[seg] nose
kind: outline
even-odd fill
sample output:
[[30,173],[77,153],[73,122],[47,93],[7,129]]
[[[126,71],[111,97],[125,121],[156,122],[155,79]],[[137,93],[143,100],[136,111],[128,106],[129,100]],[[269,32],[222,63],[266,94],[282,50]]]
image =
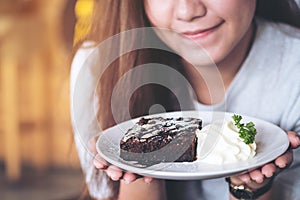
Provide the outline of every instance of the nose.
[[191,21],[197,18],[202,17],[206,15],[207,10],[202,0],[177,0],[176,11],[176,17],[178,20],[187,21]]

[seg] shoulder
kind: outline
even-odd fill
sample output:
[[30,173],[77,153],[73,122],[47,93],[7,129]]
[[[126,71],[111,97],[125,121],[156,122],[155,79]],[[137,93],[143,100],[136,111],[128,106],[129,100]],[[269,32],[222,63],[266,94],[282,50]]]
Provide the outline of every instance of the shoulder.
[[287,24],[274,22],[259,18],[256,18],[257,27],[257,37],[261,38],[265,40],[270,44],[275,45],[280,48],[291,53],[292,50],[299,50],[300,46],[300,28],[297,28]]
[[255,40],[259,43],[260,51],[260,56],[266,57],[264,59],[268,61],[267,63],[273,65],[268,69],[279,70],[283,75],[285,74],[291,76],[300,77],[300,29],[286,24],[281,23],[277,23],[265,20],[258,18],[260,19],[256,19],[257,23],[257,35]]
[[267,67],[275,72],[270,74],[277,76],[276,81],[281,85],[277,87],[281,91],[285,90],[290,99],[290,104],[291,108],[294,108],[295,102],[299,101],[300,95],[300,86],[299,82],[300,72],[300,29],[283,23],[277,23],[265,21],[266,34],[272,39],[269,42],[271,46],[267,50],[271,52],[267,55],[274,61],[269,63],[272,65]]
[[284,95],[288,100],[284,102],[293,104],[300,95],[300,86],[299,82],[300,72],[300,30],[291,26],[285,24],[272,22],[260,19],[257,22],[257,31],[253,46],[247,63],[252,67],[249,68],[254,75],[253,80],[259,80],[258,84],[264,84],[270,93],[272,89],[274,95],[280,94],[280,96]]
[[277,22],[275,22],[258,17],[257,18],[256,16],[255,21],[259,28],[260,29],[265,33],[274,33],[278,36],[299,40],[300,38],[300,28],[295,27],[288,24]]
[[283,41],[281,43],[281,44],[284,48],[284,51],[288,53],[287,58],[291,57],[291,56],[298,59],[299,62],[300,60],[300,55],[299,57],[300,49],[300,28],[298,28],[291,26],[287,24],[279,23],[270,23],[271,30],[273,30],[275,38],[274,39]]

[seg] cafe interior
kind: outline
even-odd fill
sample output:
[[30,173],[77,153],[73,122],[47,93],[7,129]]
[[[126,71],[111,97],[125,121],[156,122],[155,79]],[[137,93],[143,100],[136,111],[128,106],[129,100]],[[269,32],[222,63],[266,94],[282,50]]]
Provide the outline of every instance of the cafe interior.
[[31,0],[0,0],[0,123],[0,200],[29,199],[57,200],[80,199],[84,186],[82,174],[74,145],[72,128],[70,123],[69,82],[69,74],[73,48],[77,41],[89,31],[89,21],[92,4],[92,0],[53,0],[49,1]]

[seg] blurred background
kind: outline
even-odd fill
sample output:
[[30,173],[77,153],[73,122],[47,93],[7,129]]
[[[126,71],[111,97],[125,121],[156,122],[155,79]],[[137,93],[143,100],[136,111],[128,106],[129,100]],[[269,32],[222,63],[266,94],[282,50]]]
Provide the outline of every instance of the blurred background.
[[70,124],[69,85],[69,70],[73,44],[88,32],[90,12],[92,7],[92,0],[53,0],[49,1],[39,0],[0,0],[0,125],[0,200],[29,199],[57,200],[62,199],[78,199],[83,186],[83,179],[73,141],[72,129]]
[[0,200],[30,199],[55,200],[65,200],[78,199],[83,187],[83,179],[73,141],[72,129],[70,124],[69,85],[69,71],[73,45],[89,31],[89,23],[93,0],[0,0],[0,125]]

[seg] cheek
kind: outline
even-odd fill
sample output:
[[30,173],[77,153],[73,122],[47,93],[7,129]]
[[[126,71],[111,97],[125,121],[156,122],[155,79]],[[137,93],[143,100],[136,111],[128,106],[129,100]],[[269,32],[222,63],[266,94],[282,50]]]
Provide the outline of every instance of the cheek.
[[254,0],[240,1],[242,0],[229,0],[228,5],[224,4],[223,7],[218,10],[220,12],[220,16],[222,16],[226,22],[226,29],[223,31],[227,33],[227,39],[233,43],[235,43],[239,41],[246,33],[249,29],[251,25],[254,16],[256,5],[256,1]]
[[160,28],[170,28],[171,24],[172,14],[172,4],[167,1],[174,1],[172,0],[162,0],[164,1],[158,0],[145,0],[144,3],[145,11],[148,18],[152,26]]
[[230,23],[235,26],[250,24],[254,16],[254,14],[256,6],[256,0],[249,0],[245,1],[237,0],[229,0],[229,2],[227,1],[219,6],[217,12],[221,13],[219,15],[224,18],[224,19]]

